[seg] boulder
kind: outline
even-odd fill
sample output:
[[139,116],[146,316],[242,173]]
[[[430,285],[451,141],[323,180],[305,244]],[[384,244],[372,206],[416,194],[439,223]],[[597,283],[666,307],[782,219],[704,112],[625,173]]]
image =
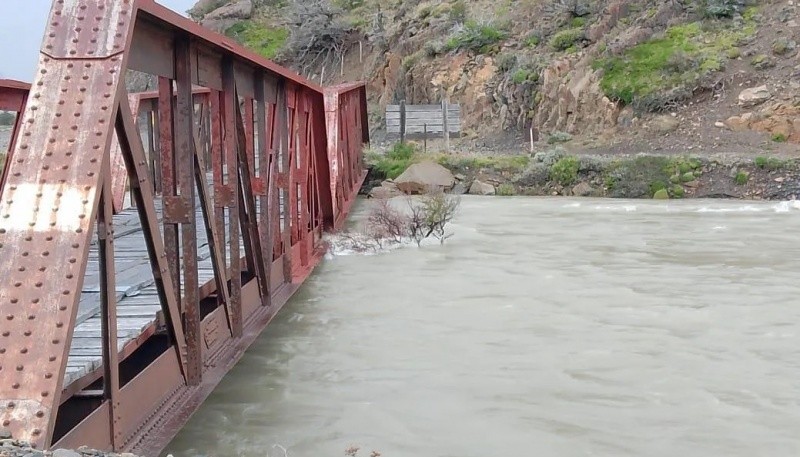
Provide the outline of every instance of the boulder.
[[462,195],[467,194],[468,190],[464,182],[457,182],[453,188],[452,187],[451,193],[457,195]]
[[204,16],[201,23],[204,27],[223,33],[230,27],[237,23],[251,18],[253,13],[253,4],[251,0],[240,0],[222,6],[212,11]]
[[652,121],[652,125],[653,129],[659,133],[666,134],[674,131],[678,128],[680,124],[679,120],[669,115],[663,115],[657,117]]
[[725,125],[729,128],[734,131],[744,131],[748,129],[753,118],[753,113],[746,113],[740,116],[733,116],[729,118],[725,121]]
[[752,106],[757,105],[771,98],[771,94],[766,85],[746,89],[741,92],[738,97],[739,103],[744,106]]
[[491,184],[482,182],[476,179],[471,185],[468,193],[472,195],[495,195],[496,191],[495,187]]
[[437,163],[430,161],[425,161],[419,163],[413,164],[400,175],[395,181],[398,189],[404,193],[409,194],[420,194],[430,190],[447,190],[453,187],[455,183],[455,179],[452,173],[446,168]]
[[591,195],[594,191],[591,185],[585,182],[581,182],[576,185],[572,188],[572,195],[580,197],[585,197]]
[[385,181],[381,183],[381,186],[375,187],[371,190],[369,194],[369,198],[386,199],[392,198],[403,195],[403,192],[399,190],[397,186],[394,182],[390,181]]
[[198,0],[192,8],[188,12],[189,15],[194,18],[199,18],[225,4],[227,0]]

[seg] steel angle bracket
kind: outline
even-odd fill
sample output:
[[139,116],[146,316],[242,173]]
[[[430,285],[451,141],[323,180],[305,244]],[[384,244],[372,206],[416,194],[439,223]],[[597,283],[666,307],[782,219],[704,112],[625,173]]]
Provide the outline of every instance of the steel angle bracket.
[[101,183],[111,177],[103,175],[115,123],[117,100],[137,10],[134,0],[55,0],[49,15],[34,82],[8,172],[8,179],[0,203],[0,422],[17,439],[29,441],[40,449],[51,445],[69,350],[92,237],[92,228],[97,212]]

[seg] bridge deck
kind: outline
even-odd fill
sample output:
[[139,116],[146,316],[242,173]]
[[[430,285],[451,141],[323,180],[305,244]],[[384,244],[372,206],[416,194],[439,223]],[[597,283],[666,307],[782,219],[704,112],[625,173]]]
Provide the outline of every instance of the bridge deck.
[[[154,281],[138,212],[136,208],[128,208],[114,216],[114,230],[118,348],[122,359],[138,347],[139,336],[152,334],[157,323],[157,315],[162,308]],[[71,347],[63,387],[67,388],[70,384],[99,369],[102,364],[102,320],[100,312],[100,275],[97,238],[95,234],[91,248]],[[198,278],[201,289],[214,281],[214,272],[199,199],[196,206],[198,258]],[[154,201],[160,221],[162,219],[161,198]],[[244,253],[244,244],[240,237],[240,252]],[[226,249],[226,256],[230,255],[228,239]],[[159,224],[161,230],[163,235],[163,226]]]

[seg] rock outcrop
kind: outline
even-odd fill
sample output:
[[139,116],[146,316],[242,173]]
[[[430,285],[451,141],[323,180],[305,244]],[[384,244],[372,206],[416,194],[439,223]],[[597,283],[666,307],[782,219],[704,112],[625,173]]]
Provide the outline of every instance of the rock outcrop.
[[724,123],[726,127],[738,132],[749,130],[771,134],[776,141],[789,141],[795,143],[800,143],[800,101],[793,102],[778,102],[765,105],[758,112],[748,112],[728,118]]
[[600,73],[591,68],[591,59],[585,58],[577,61],[573,58],[564,58],[549,65],[542,73],[540,90],[541,100],[538,105],[534,121],[535,127],[541,131],[561,131],[571,133],[594,133],[606,130],[616,125],[620,106],[607,98],[600,87]]

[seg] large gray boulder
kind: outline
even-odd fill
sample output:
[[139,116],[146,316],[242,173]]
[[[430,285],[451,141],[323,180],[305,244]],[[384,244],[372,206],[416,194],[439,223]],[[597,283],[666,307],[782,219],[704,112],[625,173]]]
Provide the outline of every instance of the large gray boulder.
[[253,4],[251,0],[240,0],[231,2],[213,10],[204,16],[200,23],[205,27],[223,33],[229,28],[237,23],[251,18],[253,14]]
[[750,88],[744,90],[739,94],[738,98],[740,105],[747,106],[753,106],[762,103],[771,98],[772,95],[766,85]]
[[399,190],[396,184],[392,180],[382,181],[381,186],[375,187],[371,190],[369,194],[369,198],[384,199],[389,199],[403,195],[403,192]]
[[454,186],[455,182],[455,178],[451,172],[446,168],[432,161],[427,161],[413,164],[400,175],[394,182],[401,191],[406,194],[421,194],[429,191],[448,190]]
[[495,195],[496,191],[495,187],[491,184],[480,181],[476,179],[473,182],[469,190],[469,194],[474,195],[480,195],[484,196],[489,195]]

